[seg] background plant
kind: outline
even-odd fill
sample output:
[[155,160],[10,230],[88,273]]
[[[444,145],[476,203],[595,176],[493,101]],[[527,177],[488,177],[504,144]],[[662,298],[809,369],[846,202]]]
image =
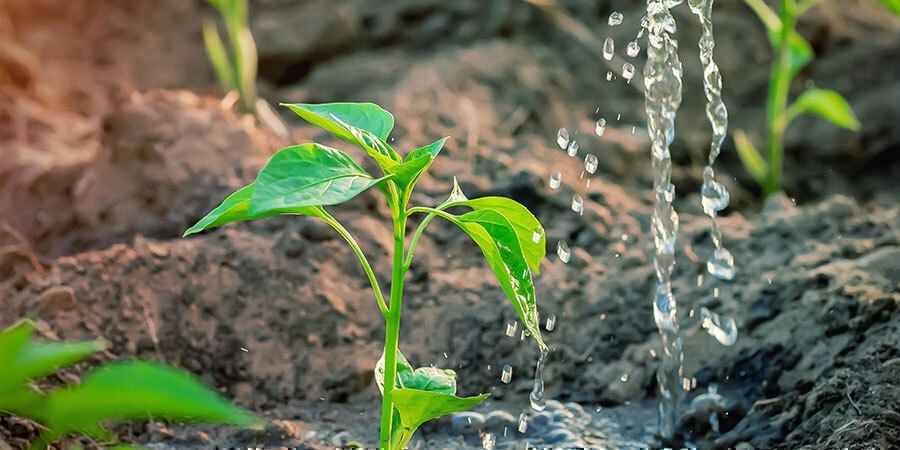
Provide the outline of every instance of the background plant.
[[56,440],[70,433],[87,436],[102,442],[109,442],[115,438],[101,424],[109,420],[145,420],[151,418],[184,421],[207,421],[243,426],[254,425],[259,421],[251,414],[233,405],[227,400],[202,385],[186,372],[155,363],[138,361],[108,363],[89,373],[78,385],[59,388],[49,392],[43,392],[34,386],[32,382],[105,349],[106,343],[100,340],[79,342],[38,342],[31,339],[35,329],[33,322],[22,321],[0,332],[0,411],[36,421],[45,428],[31,446],[32,450],[45,449]]
[[[441,416],[473,407],[485,399],[487,394],[470,397],[456,397],[456,374],[451,370],[428,367],[413,368],[398,349],[404,278],[411,265],[416,245],[428,224],[438,216],[456,225],[469,235],[481,249],[500,286],[514,306],[521,320],[543,352],[547,350],[540,333],[531,271],[537,272],[545,253],[546,240],[541,224],[524,206],[508,198],[488,197],[468,200],[456,183],[448,199],[437,207],[408,205],[415,184],[427,170],[444,145],[447,137],[413,151],[402,158],[386,141],[394,125],[394,117],[379,106],[369,103],[332,103],[328,104],[284,104],[303,119],[364,150],[380,166],[381,176],[370,175],[345,152],[316,143],[289,146],[278,151],[262,169],[254,182],[236,191],[186,232],[185,236],[228,223],[286,214],[303,215],[321,219],[337,231],[352,248],[370,281],[379,309],[386,322],[384,351],[375,369],[375,380],[382,393],[382,405],[379,447],[403,449],[421,423]],[[324,208],[352,198],[374,186],[384,195],[392,218],[394,242],[389,303],[385,298],[371,265],[351,233]],[[407,242],[408,219],[415,214],[424,216]],[[451,209],[468,211],[459,214],[451,213]]]
[[256,84],[258,56],[256,47],[248,25],[248,13],[247,0],[208,0],[219,12],[224,22],[228,44],[227,49],[213,21],[203,21],[203,37],[208,58],[220,83],[226,92],[235,91],[239,94],[239,107],[242,112],[254,113],[256,101]]
[[[778,15],[762,0],[743,0],[760,19],[766,28],[769,40],[776,56],[771,69],[766,111],[767,117],[766,127],[768,136],[768,155],[765,159],[744,132],[737,130],[734,135],[736,147],[740,158],[747,171],[761,187],[765,197],[781,190],[781,177],[783,169],[783,139],[786,128],[794,118],[804,113],[814,113],[839,126],[852,130],[859,130],[860,124],[846,100],[834,91],[822,89],[810,89],[801,94],[792,104],[788,105],[789,91],[791,82],[798,72],[814,58],[812,47],[795,29],[798,17],[824,0],[781,0],[781,7]],[[900,13],[900,0],[879,0],[887,7],[896,13]]]

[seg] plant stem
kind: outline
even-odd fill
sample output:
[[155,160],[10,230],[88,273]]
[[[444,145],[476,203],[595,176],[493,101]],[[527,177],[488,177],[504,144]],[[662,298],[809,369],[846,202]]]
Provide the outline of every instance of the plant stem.
[[368,260],[362,251],[357,242],[346,228],[344,227],[332,216],[323,208],[319,208],[322,214],[322,219],[339,233],[351,247],[359,260],[369,280],[375,295],[380,311],[385,318],[389,316],[389,311],[385,303],[383,294],[374,272]]
[[793,76],[791,65],[791,49],[789,39],[794,30],[796,22],[795,0],[782,0],[782,6],[780,14],[781,24],[781,36],[777,59],[772,68],[767,111],[767,124],[769,131],[769,159],[768,164],[769,170],[763,187],[765,197],[781,190],[781,178],[783,167],[783,138],[786,127],[785,112],[787,104],[790,84]]
[[394,246],[390,303],[386,320],[386,333],[384,349],[385,360],[382,411],[379,443],[379,447],[385,449],[390,448],[392,431],[393,407],[392,392],[394,388],[396,375],[396,358],[398,347],[402,302],[403,284],[406,271],[404,267],[404,252],[407,216],[405,211],[399,211],[398,217],[394,218]]

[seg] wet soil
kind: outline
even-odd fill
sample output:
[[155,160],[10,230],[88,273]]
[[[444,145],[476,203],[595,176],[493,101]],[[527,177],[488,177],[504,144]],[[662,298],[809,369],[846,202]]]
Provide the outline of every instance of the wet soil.
[[[286,446],[321,448],[377,442],[378,396],[371,371],[382,350],[383,322],[354,255],[327,226],[305,218],[278,218],[232,225],[185,240],[179,234],[229,193],[251,181],[268,156],[287,142],[256,121],[224,106],[203,53],[198,24],[214,12],[199,2],[117,0],[100,3],[34,0],[0,3],[0,327],[29,316],[43,319],[45,339],[106,338],[112,348],[90,362],[140,356],[184,367],[240,404],[271,420],[263,431],[153,422],[115,428],[123,440],[159,447]],[[649,304],[654,283],[650,229],[651,176],[639,80],[606,82],[606,64],[589,43],[612,35],[620,48],[636,35],[641,10],[625,2],[569,0],[556,6],[592,31],[587,44],[538,8],[519,1],[310,1],[261,0],[250,5],[260,53],[260,93],[271,102],[376,101],[395,114],[393,142],[401,152],[452,135],[413,201],[432,206],[447,197],[455,175],[469,196],[507,195],[527,205],[547,228],[549,254],[536,281],[541,316],[555,318],[544,382],[558,416],[543,419],[529,411],[531,431],[518,434],[514,421],[526,408],[538,349],[505,332],[515,315],[474,244],[447,224],[434,223],[420,242],[406,288],[401,347],[413,364],[454,368],[463,396],[489,391],[493,397],[478,412],[504,411],[497,427],[470,427],[447,418],[423,427],[413,445],[421,448],[480,447],[483,433],[494,433],[500,448],[570,442],[617,449],[661,445],[655,433],[655,371],[660,344]],[[727,140],[716,172],[733,197],[720,223],[739,274],[729,283],[702,276],[712,245],[699,200],[702,160],[709,139],[696,45],[700,29],[685,7],[676,8],[685,72],[685,99],[678,116],[673,179],[681,222],[674,287],[681,309],[686,377],[696,383],[687,398],[677,444],[714,448],[891,448],[900,442],[900,162],[900,81],[900,20],[863,0],[819,6],[799,23],[818,55],[792,88],[814,85],[844,93],[864,125],[859,133],[845,132],[819,120],[798,119],[787,135],[784,195],[762,201]],[[717,50],[733,129],[744,129],[762,144],[769,51],[761,25],[740,2],[723,2],[715,8]],[[391,242],[387,207],[371,192],[332,209],[373,257],[385,287]],[[735,319],[740,334],[734,346],[723,347],[700,327],[700,307]],[[0,448],[21,448],[37,429],[31,423],[0,414]],[[361,159],[362,154],[285,114],[294,142],[328,142]],[[559,126],[576,133],[582,152],[574,160],[554,146]],[[712,410],[690,402],[712,386],[727,400]],[[585,153],[598,154],[600,170],[580,178]],[[572,260],[565,265],[553,254],[560,239],[572,244]],[[609,29],[605,19],[614,8],[625,13],[625,23]],[[569,208],[575,191],[588,199],[581,217]],[[562,189],[549,189],[546,179],[556,170],[563,174]],[[603,138],[592,133],[599,116],[610,122]],[[76,383],[79,371],[70,371],[50,382]],[[499,381],[503,364],[514,367],[511,384]],[[576,441],[552,441],[563,429]],[[717,414],[718,431],[708,421],[711,410]]]

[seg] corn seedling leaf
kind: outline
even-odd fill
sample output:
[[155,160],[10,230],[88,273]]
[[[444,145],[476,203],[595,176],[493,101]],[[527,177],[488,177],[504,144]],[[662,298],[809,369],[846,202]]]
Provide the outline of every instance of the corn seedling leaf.
[[281,149],[274,155],[258,174],[247,211],[252,215],[260,215],[275,211],[279,212],[298,208],[339,204],[351,199],[365,190],[390,178],[386,177],[378,179],[373,178],[346,153],[320,144],[313,143],[292,146]]
[[235,49],[235,62],[237,74],[237,82],[244,111],[251,112],[255,110],[256,96],[256,84],[258,55],[256,46],[251,33],[247,27],[239,29],[236,33],[237,42],[234,43]]
[[209,21],[204,21],[202,28],[205,47],[207,56],[220,83],[226,91],[238,90],[238,84],[235,73],[232,67],[228,53],[225,48],[215,24]]
[[394,118],[389,112],[372,103],[362,103],[286,104],[282,103],[306,121],[321,128],[346,141],[361,147],[386,171],[391,167],[401,162],[400,156],[388,145],[384,142],[387,138],[394,126]]
[[755,181],[761,185],[765,182],[768,170],[768,165],[754,145],[752,143],[747,135],[741,130],[734,131],[734,140],[738,155],[745,168]]
[[250,214],[247,209],[255,187],[253,182],[227,197],[223,202],[195,224],[184,232],[184,237],[209,229],[215,228],[228,223],[257,219],[283,214],[305,215],[315,217],[321,217],[321,209],[314,207],[290,208],[268,211],[261,214]]
[[793,104],[787,110],[788,117],[792,118],[800,114],[807,112],[817,114],[836,125],[851,130],[859,130],[861,125],[855,115],[846,99],[836,92],[831,90],[817,89],[810,89],[801,94]]
[[260,423],[257,418],[205,387],[187,372],[153,363],[136,361],[112,363],[102,367],[89,374],[79,385],[52,392],[48,397],[46,420],[47,432],[53,439],[69,432],[77,432],[99,439],[107,439],[111,436],[100,423],[107,420],[136,420],[158,418],[170,420],[216,422],[241,426],[250,426]]
[[10,383],[14,385],[21,385],[50,374],[63,367],[71,365],[81,361],[91,355],[106,348],[106,343],[99,340],[94,341],[72,342],[28,342],[20,351],[5,374],[2,384]]
[[481,249],[498,282],[515,308],[522,322],[542,350],[547,349],[540,332],[533,281],[527,260],[522,250],[515,227],[502,213],[491,210],[477,210],[456,217],[454,222],[468,234]]

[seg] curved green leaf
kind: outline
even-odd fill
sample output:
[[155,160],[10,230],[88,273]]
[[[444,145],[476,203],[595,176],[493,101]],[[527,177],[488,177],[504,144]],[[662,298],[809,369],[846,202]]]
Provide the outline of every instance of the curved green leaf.
[[788,109],[787,114],[790,119],[805,112],[814,113],[841,127],[852,130],[859,130],[861,125],[849,104],[841,95],[834,91],[821,89],[810,89],[801,94],[793,104]]
[[[427,366],[414,369],[402,353],[398,350],[396,356],[396,368],[395,389],[404,388],[409,388],[441,393],[456,394],[456,373],[449,369],[441,369],[431,366]],[[374,372],[377,386],[383,395],[385,357],[383,353],[376,365]]]
[[0,384],[12,383],[17,384],[22,384],[50,374],[63,367],[71,365],[83,360],[89,356],[106,348],[106,342],[98,340],[96,341],[70,342],[29,342],[22,349],[4,375],[4,379]]
[[459,397],[449,394],[404,388],[393,391],[393,398],[395,406],[398,411],[403,428],[413,431],[427,421],[452,413],[466,410],[478,405],[490,395],[484,394],[472,397]]
[[187,372],[148,362],[122,362],[106,365],[90,374],[77,386],[52,392],[49,396],[46,426],[50,435],[56,437],[72,431],[76,431],[98,439],[106,439],[110,435],[101,425],[101,421],[147,419],[151,417],[172,420],[216,422],[241,426],[257,425],[259,421],[253,415],[234,405],[197,381]]
[[209,229],[218,227],[227,223],[257,219],[283,214],[290,214],[305,215],[315,217],[321,217],[321,209],[314,207],[288,208],[268,211],[261,214],[250,214],[247,209],[256,184],[251,183],[227,197],[223,202],[195,224],[184,232],[183,237]]
[[348,155],[338,150],[318,144],[303,144],[287,147],[277,152],[260,172],[256,180],[248,208],[249,215],[258,215],[304,207],[333,205],[347,201],[369,188],[389,178],[375,179],[364,170]]
[[216,75],[225,90],[229,91],[238,89],[238,83],[236,79],[236,74],[231,64],[230,59],[214,23],[210,21],[204,21],[202,28],[202,32],[207,56]]
[[516,229],[501,213],[490,210],[478,210],[455,217],[455,223],[463,229],[481,249],[501,287],[514,306],[522,322],[542,350],[546,349],[540,330],[533,282],[528,263],[520,245]]
[[452,202],[441,206],[443,207],[462,206],[469,207],[476,211],[489,210],[501,214],[513,227],[521,249],[529,268],[536,273],[540,273],[540,263],[546,255],[546,237],[543,227],[533,214],[523,205],[511,199],[503,197],[491,196],[469,200]]
[[289,108],[304,120],[329,132],[340,138],[365,149],[370,156],[384,169],[401,162],[400,156],[388,145],[384,142],[387,138],[394,126],[394,118],[389,112],[372,103],[361,103],[289,104],[280,104]]
[[736,130],[733,135],[736,149],[739,157],[745,168],[758,184],[763,184],[767,177],[768,165],[754,145],[752,143],[747,135],[741,130]]
[[445,137],[433,143],[410,152],[403,163],[388,169],[388,172],[394,176],[394,181],[403,189],[407,191],[411,191],[412,187],[427,170],[436,156],[438,155],[449,137]]

